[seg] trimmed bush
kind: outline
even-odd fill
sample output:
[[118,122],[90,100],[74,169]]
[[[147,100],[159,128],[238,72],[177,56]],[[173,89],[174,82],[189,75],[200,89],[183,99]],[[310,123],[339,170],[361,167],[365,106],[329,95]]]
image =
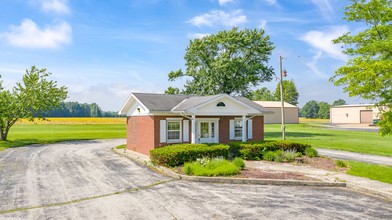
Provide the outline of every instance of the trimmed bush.
[[205,158],[201,159],[196,160],[198,161],[192,162],[186,162],[183,169],[185,174],[189,175],[202,176],[226,176],[235,175],[239,173],[242,168],[241,169],[241,164],[239,162],[241,160],[242,162],[243,163],[242,159],[239,158],[240,160],[236,160],[237,162],[231,162],[225,159],[221,158],[207,159],[209,158]]
[[305,155],[309,157],[310,158],[316,157],[318,154],[317,150],[311,147],[309,147],[305,149]]
[[305,154],[305,149],[312,147],[310,145],[292,142],[286,141],[267,141],[265,142],[246,143],[236,142],[230,143],[231,152],[238,152],[238,155],[234,155],[231,157],[241,157],[248,160],[259,160],[263,158],[265,153],[269,151],[274,152],[278,150],[296,152],[301,154]]
[[210,145],[204,144],[177,144],[175,145],[171,145],[160,148],[154,149],[150,151],[150,155],[151,161],[155,164],[172,167],[182,165],[186,162],[194,161],[198,158],[208,157],[209,158],[219,157],[228,158],[229,152],[229,145],[219,144]]

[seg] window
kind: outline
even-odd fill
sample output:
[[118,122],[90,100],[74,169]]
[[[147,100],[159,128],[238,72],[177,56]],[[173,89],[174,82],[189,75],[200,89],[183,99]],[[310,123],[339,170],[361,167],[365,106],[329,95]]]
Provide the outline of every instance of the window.
[[213,122],[211,122],[211,138],[215,138],[215,123]]
[[219,107],[225,107],[225,103],[222,102],[218,102],[216,106]]
[[201,135],[200,133],[201,138],[209,138],[209,122],[201,122],[200,125],[200,129]]
[[181,122],[179,121],[167,121],[167,140],[170,141],[181,141]]
[[235,139],[241,139],[242,137],[242,120],[234,120],[234,131]]

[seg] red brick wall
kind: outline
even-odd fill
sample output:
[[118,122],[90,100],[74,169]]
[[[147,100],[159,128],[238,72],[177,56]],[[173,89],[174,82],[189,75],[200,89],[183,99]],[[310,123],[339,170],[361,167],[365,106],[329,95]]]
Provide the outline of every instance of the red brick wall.
[[253,139],[250,140],[256,141],[260,140],[264,140],[264,117],[262,116],[257,116],[253,118],[252,119],[252,125],[253,135]]
[[[150,150],[154,148],[154,128],[153,130],[154,124],[154,116],[135,116],[133,117],[127,117],[127,149],[131,150],[148,155]],[[158,134],[159,132],[159,125],[158,127]]]
[[[160,120],[165,120],[168,118],[182,118],[185,120],[189,120],[189,143],[191,140],[191,120],[182,117],[164,116],[136,116],[132,117],[127,117],[127,149],[131,150],[148,155],[150,150],[168,145],[168,143],[160,143]],[[229,121],[235,118],[235,116],[223,116],[219,117],[215,116],[202,116],[198,118],[220,118],[219,125],[219,143],[228,143],[233,140],[230,140]],[[252,118],[253,122],[253,139],[250,140],[264,140],[264,120],[263,116],[259,116]]]

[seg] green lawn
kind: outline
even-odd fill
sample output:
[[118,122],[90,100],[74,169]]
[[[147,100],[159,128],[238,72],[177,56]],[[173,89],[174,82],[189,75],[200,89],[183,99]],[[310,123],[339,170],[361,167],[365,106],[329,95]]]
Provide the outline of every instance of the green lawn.
[[35,124],[16,124],[11,129],[8,138],[9,141],[0,141],[0,150],[12,147],[16,147],[31,144],[44,144],[70,140],[78,140],[99,139],[122,138],[126,137],[126,124]]
[[[297,142],[309,144],[317,148],[325,148],[348,151],[369,154],[388,156],[392,157],[392,136],[381,137],[377,132],[345,131],[347,130],[334,130],[313,125],[307,124],[290,124],[286,126],[286,139]],[[279,124],[265,124],[265,140],[281,140],[281,128]]]
[[348,161],[350,168],[347,172],[347,174],[363,177],[388,183],[392,184],[392,167],[384,166],[382,165],[363,163],[364,162]]

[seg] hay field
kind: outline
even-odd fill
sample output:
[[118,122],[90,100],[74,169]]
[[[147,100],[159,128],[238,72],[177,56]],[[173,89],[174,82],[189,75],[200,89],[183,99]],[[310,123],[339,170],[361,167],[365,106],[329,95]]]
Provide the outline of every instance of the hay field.
[[81,117],[72,117],[74,118],[69,117],[65,117],[63,118],[47,118],[47,120],[37,120],[37,119],[32,122],[25,119],[22,119],[17,122],[17,124],[22,124],[20,125],[27,124],[59,124],[57,125],[66,124],[117,124],[126,124],[126,118],[124,117],[116,118],[88,117],[85,118]]

